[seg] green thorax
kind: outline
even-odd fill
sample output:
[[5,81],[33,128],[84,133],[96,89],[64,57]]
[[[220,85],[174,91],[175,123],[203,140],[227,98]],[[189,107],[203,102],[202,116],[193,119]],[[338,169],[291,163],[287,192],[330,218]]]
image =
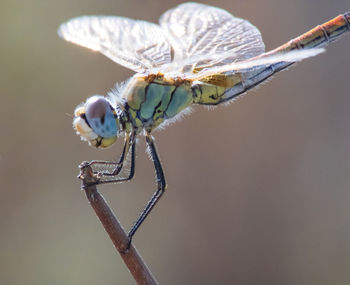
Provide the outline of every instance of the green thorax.
[[170,79],[166,78],[162,75],[150,75],[148,76],[137,74],[131,78],[124,90],[122,96],[126,103],[125,108],[129,121],[135,129],[146,129],[150,131],[158,126],[165,121],[174,117],[193,103],[193,92],[191,88],[191,82],[183,80]]
[[226,93],[229,89],[233,90],[237,89],[237,93],[241,93],[243,89],[241,74],[237,73],[230,76],[222,74],[216,74],[211,76],[201,77],[191,80],[179,78],[167,78],[161,74],[157,74],[145,75],[137,74],[132,77],[123,91],[122,98],[126,103],[124,107],[125,115],[124,119],[130,128],[136,129],[140,131],[143,129],[150,131],[158,126],[167,120],[171,119],[193,104],[214,105],[219,104],[230,99],[229,95],[234,95]]

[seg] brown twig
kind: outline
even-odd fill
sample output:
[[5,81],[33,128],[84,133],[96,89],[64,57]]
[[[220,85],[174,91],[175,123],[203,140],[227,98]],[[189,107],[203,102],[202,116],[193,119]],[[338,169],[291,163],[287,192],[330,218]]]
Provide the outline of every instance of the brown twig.
[[82,188],[85,192],[89,202],[109,236],[118,252],[121,256],[138,285],[139,284],[147,285],[152,284],[159,284],[153,275],[146,265],[134,246],[131,244],[129,249],[126,249],[129,240],[120,223],[103,197],[98,191],[96,185],[98,178],[94,174],[88,162],[84,162],[79,166],[80,172],[78,178],[82,180]]

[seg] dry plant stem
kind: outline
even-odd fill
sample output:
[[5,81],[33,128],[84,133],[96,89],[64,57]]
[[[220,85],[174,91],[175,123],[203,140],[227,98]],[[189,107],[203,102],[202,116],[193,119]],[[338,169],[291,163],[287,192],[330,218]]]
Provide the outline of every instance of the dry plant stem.
[[129,249],[126,249],[129,239],[113,212],[103,197],[98,191],[95,183],[98,181],[98,177],[94,175],[88,162],[83,162],[80,166],[80,175],[78,176],[82,181],[82,188],[85,192],[89,202],[109,236],[118,252],[121,256],[138,285],[139,284],[147,285],[152,284],[158,284],[157,280],[154,277],[133,245],[132,243]]

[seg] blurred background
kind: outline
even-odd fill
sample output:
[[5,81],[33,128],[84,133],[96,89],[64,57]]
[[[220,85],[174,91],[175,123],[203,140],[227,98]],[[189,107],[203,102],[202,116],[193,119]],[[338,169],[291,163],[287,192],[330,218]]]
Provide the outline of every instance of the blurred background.
[[[328,48],[327,53],[311,59],[275,76],[273,80],[232,104],[209,111],[199,106],[184,120],[154,134],[168,182],[168,191],[135,236],[134,243],[161,284],[350,284],[350,134],[349,57],[350,34]],[[0,153],[0,284],[67,284],[135,284],[87,202],[77,177],[79,163],[84,160],[117,158],[121,150],[122,142],[105,151],[92,149],[74,134],[71,125],[74,107],[92,94],[106,94],[113,85],[128,78],[132,73],[103,56],[61,40],[55,33],[59,24],[75,16],[87,14],[112,14],[156,22],[161,13],[182,2],[169,0],[155,1],[118,0],[82,1],[3,0],[0,5],[1,33],[0,58],[0,128],[1,132]],[[349,0],[264,0],[202,1],[226,9],[235,15],[249,20],[261,30],[267,49],[271,49],[350,9]],[[153,167],[146,154],[144,138],[140,137],[137,152],[136,178],[130,183],[99,187],[125,227],[129,228],[155,189]]]

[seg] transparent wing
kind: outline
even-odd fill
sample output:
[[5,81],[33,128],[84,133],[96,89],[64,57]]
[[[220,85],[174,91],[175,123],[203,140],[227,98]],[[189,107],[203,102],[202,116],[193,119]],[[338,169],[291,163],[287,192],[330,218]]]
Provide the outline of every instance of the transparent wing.
[[179,70],[184,72],[198,70],[212,66],[224,65],[232,62],[245,60],[263,53],[265,48],[260,32],[257,28],[247,21],[233,16],[225,10],[201,4],[193,3],[185,3],[165,12],[160,18],[159,22],[169,39],[174,49],[174,60],[168,69]]
[[302,60],[308,58],[318,55],[321,53],[325,52],[325,48],[312,48],[314,49],[294,50],[285,53],[269,54],[264,54],[261,56],[248,60],[241,62],[234,63],[202,70],[196,74],[187,77],[196,78],[222,74],[225,73],[229,74],[231,73],[242,72],[242,70],[248,70],[265,67],[269,65],[288,63],[294,63]]
[[146,70],[155,68],[171,62],[171,47],[163,31],[158,25],[143,21],[134,20],[122,17],[106,16],[81,16],[83,17],[74,18],[61,25],[58,31],[59,35],[66,40],[99,52],[116,62],[124,66],[137,72],[142,72]]

